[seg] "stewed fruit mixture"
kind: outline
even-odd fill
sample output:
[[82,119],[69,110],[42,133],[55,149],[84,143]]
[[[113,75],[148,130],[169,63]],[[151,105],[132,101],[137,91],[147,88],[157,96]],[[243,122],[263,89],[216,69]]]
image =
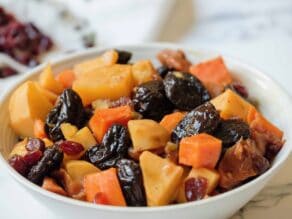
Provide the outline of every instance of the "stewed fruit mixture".
[[58,72],[55,77],[49,64],[39,75],[38,81],[26,81],[15,90],[10,98],[9,109],[11,126],[21,139],[12,149],[8,161],[13,168],[30,181],[49,191],[72,198],[98,204],[121,206],[157,206],[201,200],[233,189],[253,179],[266,171],[284,144],[282,131],[269,121],[264,116],[250,101],[246,87],[239,81],[233,78],[221,57],[198,63],[191,63],[182,50],[165,49],[156,55],[162,66],[155,68],[149,59],[129,62],[132,55],[129,51],[109,50],[95,58],[78,63],[71,68]]

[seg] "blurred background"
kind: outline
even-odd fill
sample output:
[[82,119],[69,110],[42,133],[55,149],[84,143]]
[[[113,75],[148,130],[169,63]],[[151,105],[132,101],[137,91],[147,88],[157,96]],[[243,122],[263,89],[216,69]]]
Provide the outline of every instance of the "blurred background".
[[[153,0],[56,0],[0,0],[0,91],[11,85],[17,76],[17,71],[5,67],[5,63],[9,65],[13,64],[23,71],[44,61],[66,53],[91,47],[107,46],[112,47],[118,44],[127,44],[164,41],[187,45],[191,48],[215,50],[223,54],[232,55],[258,67],[275,79],[291,94],[292,70],[292,0]],[[43,219],[56,217],[29,197],[25,197],[22,188],[17,187],[20,196],[9,196],[10,202],[1,201],[0,208],[0,218],[7,218],[8,209],[12,209],[11,203],[20,203],[29,200],[31,207],[37,209],[32,211],[25,208],[21,211],[9,212],[10,218],[20,218],[24,211],[31,219],[42,215]],[[287,209],[287,205],[278,206],[272,201],[272,211],[264,210],[255,213],[252,208],[245,212],[240,212],[233,218],[274,218],[275,212],[283,212]],[[8,191],[14,183],[0,173],[0,187],[4,190]],[[17,63],[11,62],[3,54],[13,58]],[[286,213],[280,218],[290,218]]]

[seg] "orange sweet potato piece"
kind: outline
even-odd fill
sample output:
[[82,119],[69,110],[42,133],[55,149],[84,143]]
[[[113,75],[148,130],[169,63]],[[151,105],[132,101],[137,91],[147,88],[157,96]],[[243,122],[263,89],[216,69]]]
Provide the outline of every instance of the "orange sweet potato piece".
[[208,61],[193,65],[190,68],[190,72],[198,78],[207,88],[210,92],[210,93],[215,95],[219,93],[218,92],[220,89],[222,91],[224,87],[232,82],[232,77],[228,71],[227,67],[226,67],[222,58],[223,57],[218,57],[216,58]]
[[181,121],[185,114],[180,112],[175,112],[164,116],[162,120],[160,121],[160,125],[161,125],[167,130],[170,132],[172,132],[172,131],[180,121]]
[[61,195],[66,196],[67,196],[67,194],[62,187],[57,184],[55,180],[49,177],[46,177],[43,182],[42,187],[44,189]]
[[36,119],[34,122],[34,136],[37,138],[44,139],[42,138],[47,138],[47,135],[44,129],[44,125],[45,125],[43,121],[39,119]]
[[74,71],[70,69],[66,69],[61,72],[56,76],[56,80],[60,82],[63,86],[64,88],[68,88],[72,87],[73,82],[75,79],[75,75]]
[[194,168],[198,168],[203,167],[212,169],[215,168],[220,156],[222,147],[222,141],[208,134],[203,133],[189,137],[186,137],[181,140],[179,147],[179,163],[184,165],[191,166]]
[[96,201],[96,195],[101,194],[106,197],[108,205],[122,206],[126,206],[126,203],[124,198],[122,192],[117,176],[116,170],[115,168],[111,168],[104,171],[99,172],[86,175],[85,175],[83,183],[85,193],[87,202],[91,202]]
[[98,141],[101,142],[104,135],[108,129],[109,128],[114,124],[116,124],[127,125],[128,121],[132,118],[132,112],[131,107],[127,105],[128,106],[122,106],[114,108],[104,109],[97,109],[92,117],[89,122],[89,126],[94,134]]

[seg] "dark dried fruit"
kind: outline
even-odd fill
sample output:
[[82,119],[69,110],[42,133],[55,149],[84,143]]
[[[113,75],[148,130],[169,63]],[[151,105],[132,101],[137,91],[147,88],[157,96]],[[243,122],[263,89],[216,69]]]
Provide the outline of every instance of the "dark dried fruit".
[[163,79],[167,74],[167,73],[174,70],[173,68],[170,68],[166,66],[163,65],[157,68],[158,75],[159,74]]
[[224,89],[231,89],[231,90],[236,92],[238,94],[244,98],[248,98],[249,94],[248,96],[248,92],[245,86],[244,87],[241,83],[235,82],[231,84],[225,87],[227,88]]
[[127,51],[120,50],[116,50],[118,53],[118,59],[117,63],[120,64],[127,64],[130,59],[131,59],[132,55],[132,53]]
[[203,199],[206,196],[207,192],[207,188],[208,182],[206,178],[202,177],[198,177],[196,178],[190,178],[185,181],[185,196],[187,201],[194,201]]
[[85,159],[92,163],[96,166],[101,169],[107,169],[107,168],[115,166],[117,161],[122,158],[126,156],[129,148],[131,144],[131,140],[128,131],[124,126],[117,124],[115,125],[114,125],[110,128],[108,130],[103,138],[102,143],[99,145],[94,146],[88,149],[85,155]]
[[169,72],[166,76],[163,81],[166,95],[171,102],[179,109],[184,110],[191,110],[205,102],[210,100],[210,95],[207,90],[197,78],[191,74],[183,72],[173,71],[174,72]]
[[239,119],[231,119],[227,120],[222,120],[218,127],[214,133],[214,136],[222,140],[222,143],[224,147],[229,147],[235,144],[241,137],[244,139],[246,139],[250,137],[250,132],[248,124]]
[[67,141],[62,141],[59,145],[59,146],[65,154],[70,155],[77,155],[83,151],[84,149],[84,148],[80,143],[66,140]]
[[185,54],[182,50],[178,50],[164,49],[157,54],[157,57],[161,64],[169,67],[170,68],[174,68],[175,70],[188,72],[191,65],[190,61],[187,59]]
[[34,150],[34,151],[29,152],[25,155],[23,157],[24,160],[29,167],[30,167],[36,164],[41,158],[43,154],[42,151],[38,150]]
[[128,206],[146,206],[146,201],[141,170],[138,163],[135,162],[131,160],[125,159],[121,159],[116,164],[118,168],[117,169],[118,176],[124,196]]
[[45,149],[43,156],[39,162],[31,168],[27,176],[28,179],[32,182],[36,184],[41,185],[43,180],[45,176],[49,175],[52,171],[58,169],[60,166],[62,162],[63,158],[63,153],[57,146],[53,146]]
[[182,138],[191,136],[197,134],[201,133],[205,133],[212,134],[215,130],[220,122],[220,118],[219,114],[215,108],[210,102],[206,102],[205,104],[199,106],[187,114],[174,129],[171,136],[173,142],[177,142],[181,140]]
[[166,114],[172,112],[173,108],[173,106],[167,98],[165,94],[163,83],[161,81],[155,80],[156,81],[152,81],[146,82],[138,86],[133,96],[133,99],[134,109],[138,112],[143,115],[144,118],[152,119],[158,121]]
[[0,78],[4,78],[12,76],[17,74],[19,73],[15,70],[7,66],[3,66],[5,67],[0,68]]
[[25,147],[26,147],[27,151],[33,151],[40,150],[42,153],[45,149],[45,143],[43,142],[44,141],[38,138],[29,138],[29,139]]
[[63,123],[69,123],[78,127],[78,128],[82,128],[87,120],[87,116],[86,112],[83,107],[81,99],[77,93],[71,89],[65,89],[60,96],[59,100],[56,106],[51,110],[46,119],[45,128],[46,133],[53,141],[57,141],[63,139],[65,139],[59,126]]
[[11,157],[8,161],[11,166],[19,173],[24,176],[26,176],[27,172],[28,172],[29,168],[27,164],[23,158],[24,157],[17,155],[15,155]]

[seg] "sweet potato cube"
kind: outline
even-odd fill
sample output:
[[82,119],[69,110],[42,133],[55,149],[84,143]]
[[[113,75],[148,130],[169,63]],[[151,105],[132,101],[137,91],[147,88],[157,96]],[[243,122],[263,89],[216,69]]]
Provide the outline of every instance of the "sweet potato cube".
[[174,164],[166,159],[164,159],[150,152],[144,151],[140,157],[140,164],[142,172],[145,189],[147,200],[147,206],[156,206],[167,205],[173,200],[182,177],[183,172],[183,168]]
[[111,168],[104,171],[99,172],[86,175],[85,175],[83,183],[85,195],[86,195],[86,199],[89,203],[94,201],[97,194],[102,193],[107,199],[109,205],[122,206],[126,206],[126,203],[124,198],[122,192],[117,175],[116,170],[115,168]]
[[162,120],[160,121],[160,125],[164,127],[165,129],[171,133],[172,131],[183,118],[185,115],[184,113],[180,112],[175,112],[164,116]]
[[253,107],[253,106],[237,94],[229,89],[228,88],[225,92],[211,100],[211,102],[220,113],[220,117],[224,119],[235,118],[239,118],[246,122],[248,113],[251,107]]
[[203,167],[212,169],[215,168],[220,156],[222,147],[222,141],[208,134],[204,133],[188,137],[183,138],[180,142],[179,151],[179,163],[184,165],[191,166],[194,168],[198,168]]
[[143,83],[154,79],[155,74],[157,74],[155,69],[152,64],[151,61],[147,60],[141,60],[134,63],[134,65],[132,67],[132,72],[135,84],[135,85],[139,85]]
[[93,70],[89,72],[84,73],[78,78],[74,81],[72,86],[73,90],[77,92],[80,96],[84,105],[88,105],[93,101],[97,99],[106,99],[115,100],[119,98],[124,96],[128,97],[131,93],[134,86],[133,78],[131,69],[131,65],[120,65],[116,64],[111,66],[99,68]]

